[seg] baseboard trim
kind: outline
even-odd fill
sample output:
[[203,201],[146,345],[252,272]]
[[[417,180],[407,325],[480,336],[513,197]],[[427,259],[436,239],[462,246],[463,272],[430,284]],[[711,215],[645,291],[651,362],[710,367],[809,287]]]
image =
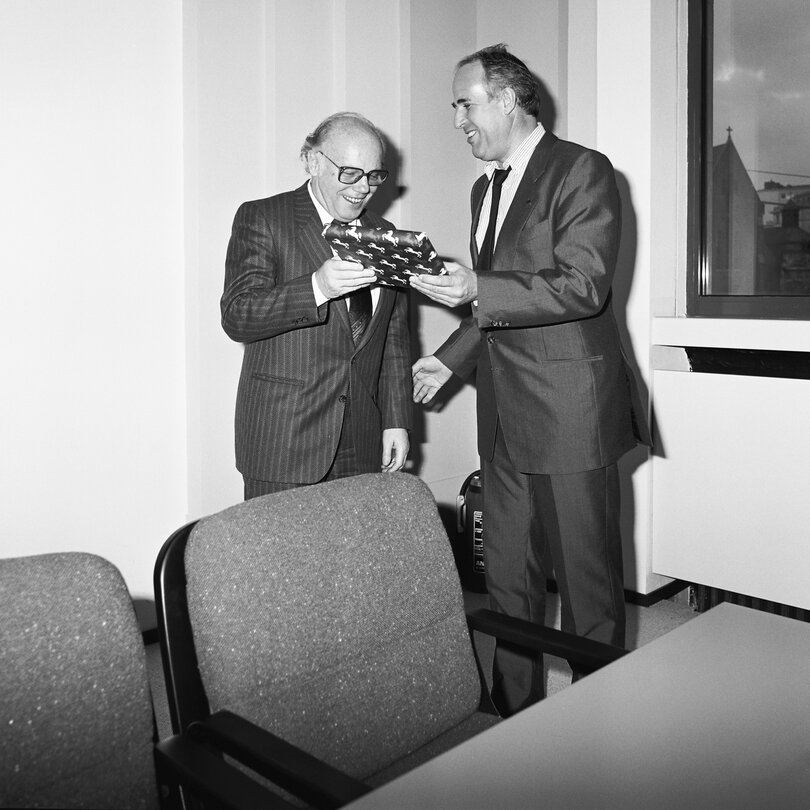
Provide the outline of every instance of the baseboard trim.
[[669,599],[689,587],[690,583],[680,580],[673,580],[673,581],[647,594],[643,594],[630,590],[625,589],[625,602],[643,607],[649,607],[663,600]]

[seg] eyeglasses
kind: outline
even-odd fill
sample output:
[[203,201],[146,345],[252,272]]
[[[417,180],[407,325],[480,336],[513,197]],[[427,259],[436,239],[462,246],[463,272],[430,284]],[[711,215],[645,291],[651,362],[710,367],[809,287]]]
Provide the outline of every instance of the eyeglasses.
[[324,152],[317,152],[323,156],[338,169],[338,178],[339,182],[352,185],[360,181],[364,176],[368,178],[368,182],[369,186],[378,186],[383,184],[389,175],[389,171],[382,169],[375,169],[365,173],[361,168],[345,166],[340,166],[323,153]]

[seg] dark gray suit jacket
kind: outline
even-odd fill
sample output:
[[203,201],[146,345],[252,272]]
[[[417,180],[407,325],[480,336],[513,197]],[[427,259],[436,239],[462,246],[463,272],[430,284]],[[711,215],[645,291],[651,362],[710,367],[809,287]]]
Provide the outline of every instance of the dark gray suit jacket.
[[[613,168],[604,155],[546,133],[534,151],[499,233],[490,271],[478,275],[478,304],[435,355],[458,375],[464,377],[477,367],[479,455],[491,459],[496,427],[499,419],[513,463],[521,472],[547,474],[580,472],[607,466],[640,441],[651,442],[634,377],[625,359],[610,300],[620,236],[620,204]],[[482,175],[472,189],[472,263],[478,258],[474,236],[488,180]]]
[[[338,298],[316,307],[311,275],[333,253],[322,236],[322,224],[305,185],[296,190],[241,205],[236,214],[227,253],[225,287],[221,302],[222,326],[232,339],[246,344],[236,403],[236,466],[246,477],[260,480],[302,483],[318,482],[325,475],[334,459],[347,405],[350,399],[358,464],[363,471],[380,471],[382,453],[381,436],[383,428],[411,428],[411,382],[406,293],[383,287],[372,319],[358,347],[353,345],[345,302]],[[386,220],[367,212],[361,220],[364,225],[392,227]]]

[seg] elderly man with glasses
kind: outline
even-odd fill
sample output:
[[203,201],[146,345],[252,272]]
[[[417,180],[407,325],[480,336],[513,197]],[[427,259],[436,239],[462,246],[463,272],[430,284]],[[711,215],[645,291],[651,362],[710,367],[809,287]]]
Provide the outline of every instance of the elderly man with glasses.
[[245,499],[298,486],[368,472],[401,470],[408,454],[411,417],[411,385],[406,291],[377,287],[375,272],[334,256],[321,231],[333,221],[393,229],[393,225],[365,208],[389,173],[384,167],[384,141],[378,129],[360,114],[344,112],[327,117],[306,139],[300,153],[310,180],[297,189],[241,205],[236,214],[226,260],[225,289],[221,300],[222,326],[230,338],[245,344],[235,419],[236,465],[245,480]]

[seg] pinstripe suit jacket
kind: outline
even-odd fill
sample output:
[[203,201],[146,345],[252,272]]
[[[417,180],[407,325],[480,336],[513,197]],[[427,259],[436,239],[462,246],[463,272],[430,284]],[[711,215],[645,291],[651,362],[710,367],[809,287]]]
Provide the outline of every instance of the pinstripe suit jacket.
[[[221,301],[222,327],[233,340],[246,344],[236,402],[235,432],[237,469],[250,479],[312,484],[324,477],[334,459],[349,399],[358,463],[362,471],[379,472],[382,455],[381,435],[383,428],[411,428],[411,378],[406,293],[382,287],[374,314],[358,347],[353,344],[345,302],[338,298],[316,307],[311,275],[332,253],[321,234],[322,224],[305,185],[295,190],[241,205],[236,214],[227,253],[225,285]],[[386,220],[367,212],[361,217],[364,225],[393,227]]]
[[[498,419],[514,466],[524,473],[563,474],[586,471],[610,465],[639,441],[650,444],[649,432],[632,372],[626,362],[610,301],[620,234],[620,204],[613,168],[604,155],[546,133],[533,153],[499,233],[490,271],[478,275],[478,304],[435,355],[462,378],[477,368],[478,442],[481,458],[491,459]],[[477,259],[475,233],[488,182],[483,174],[472,188],[472,263]]]

